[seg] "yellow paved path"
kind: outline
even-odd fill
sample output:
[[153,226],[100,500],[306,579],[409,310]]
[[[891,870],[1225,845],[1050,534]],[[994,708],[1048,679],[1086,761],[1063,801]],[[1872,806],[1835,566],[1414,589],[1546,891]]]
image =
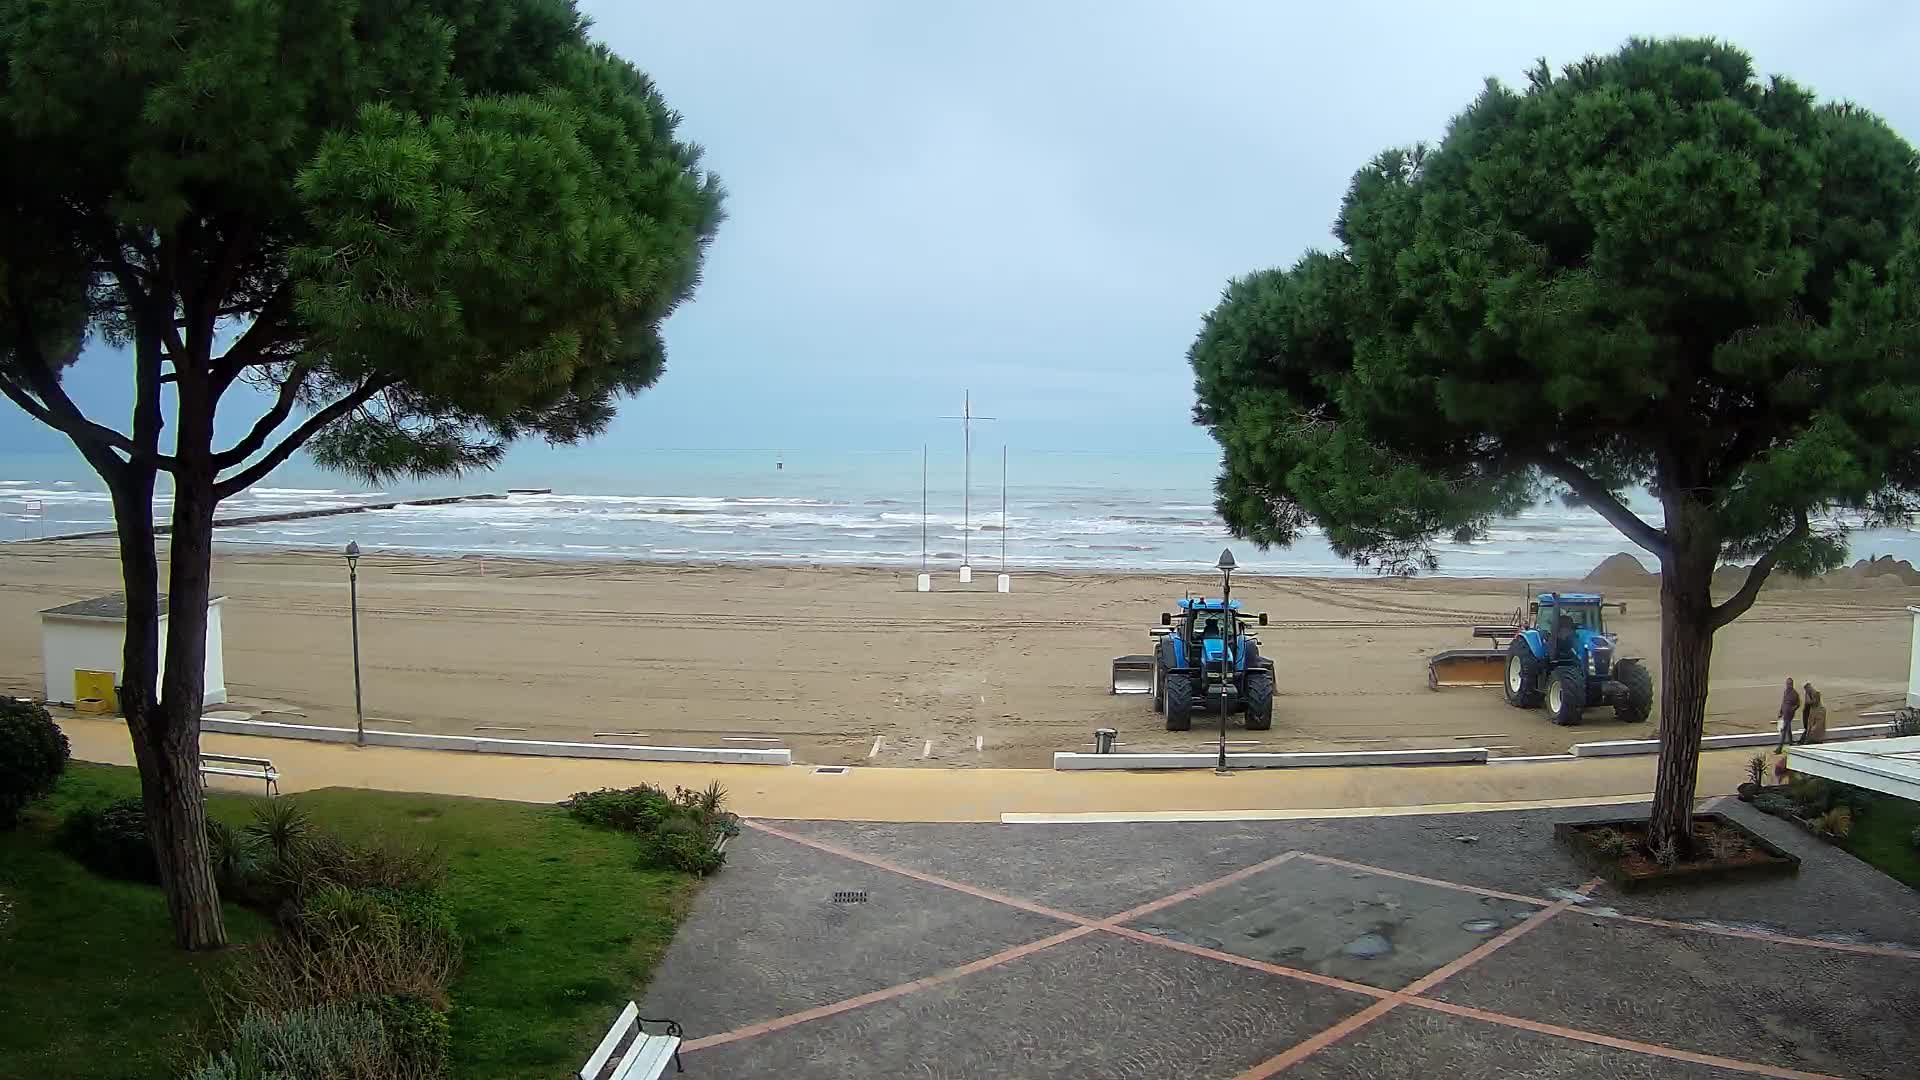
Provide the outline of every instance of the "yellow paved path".
[[[1060,815],[1187,811],[1338,811],[1344,814],[1438,812],[1615,802],[1652,791],[1655,759],[1647,756],[1569,763],[1260,770],[1219,777],[1208,771],[1148,772],[1055,772],[1050,770],[853,768],[843,775],[817,774],[808,766],[708,765],[530,757],[328,744],[256,737],[207,734],[202,746],[212,752],[272,758],[284,792],[346,786],[551,803],[582,789],[639,784],[702,787],[716,779],[728,790],[733,810],[750,817],[879,821],[999,822],[1004,814]],[[129,738],[121,721],[73,717],[61,720],[77,759],[123,765],[133,761]],[[1702,754],[1700,796],[1729,794],[1740,780],[1751,749]],[[213,787],[257,792],[261,785],[215,776]]]

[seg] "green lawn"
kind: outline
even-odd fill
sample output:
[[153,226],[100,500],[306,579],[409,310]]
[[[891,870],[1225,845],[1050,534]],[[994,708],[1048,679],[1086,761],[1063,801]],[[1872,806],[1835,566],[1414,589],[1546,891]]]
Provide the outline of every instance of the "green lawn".
[[1920,853],[1912,846],[1911,835],[1920,825],[1920,803],[1888,796],[1875,797],[1868,812],[1855,819],[1852,832],[1842,846],[1857,857],[1911,887],[1920,889]]
[[[451,867],[446,890],[466,941],[464,965],[453,987],[453,1076],[463,1078],[557,1076],[577,1069],[622,1004],[639,994],[689,900],[694,880],[685,875],[638,870],[633,838],[580,826],[553,807],[483,800],[335,789],[292,796],[319,824],[351,837],[387,836],[404,843],[438,846]],[[138,793],[133,769],[76,764],[20,831],[0,834],[0,889],[14,909],[0,944],[0,1076],[144,1078],[169,1075],[187,1044],[183,1036],[208,1020],[200,977],[239,954],[193,957],[173,951],[158,889],[95,877],[50,847],[52,828],[66,808]],[[228,927],[237,945],[271,932],[259,915],[228,905]],[[250,797],[216,794],[209,799],[212,814],[237,824],[250,820]]]

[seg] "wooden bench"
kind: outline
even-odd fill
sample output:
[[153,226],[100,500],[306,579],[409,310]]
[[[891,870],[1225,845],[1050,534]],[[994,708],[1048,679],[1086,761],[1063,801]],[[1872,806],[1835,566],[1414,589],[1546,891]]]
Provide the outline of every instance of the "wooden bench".
[[231,776],[264,781],[269,798],[278,794],[277,783],[277,771],[269,759],[201,752],[200,772],[204,775],[216,775]]
[[[670,1059],[678,1072],[683,1072],[678,1050],[682,1040],[682,1030],[676,1022],[639,1017],[637,1004],[629,1002],[588,1061],[577,1073],[578,1080],[655,1080],[662,1075]],[[666,1031],[662,1034],[648,1034],[644,1024],[661,1024]]]

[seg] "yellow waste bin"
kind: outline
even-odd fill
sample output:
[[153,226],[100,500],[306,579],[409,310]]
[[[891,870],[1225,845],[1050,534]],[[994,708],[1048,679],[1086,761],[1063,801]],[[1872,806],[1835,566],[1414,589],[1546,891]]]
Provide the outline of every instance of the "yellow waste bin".
[[74,669],[74,701],[78,703],[92,699],[105,702],[105,712],[117,712],[118,708],[112,671],[102,671]]

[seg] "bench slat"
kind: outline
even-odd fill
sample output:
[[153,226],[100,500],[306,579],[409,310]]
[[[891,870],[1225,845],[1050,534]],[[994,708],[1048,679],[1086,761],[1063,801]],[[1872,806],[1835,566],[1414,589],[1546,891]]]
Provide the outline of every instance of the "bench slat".
[[587,1063],[578,1073],[578,1080],[596,1080],[616,1049],[638,1022],[637,1004],[630,1001],[621,1013]]
[[648,1035],[636,1040],[628,1055],[614,1076],[614,1080],[655,1080],[662,1076],[681,1040],[677,1037],[665,1035]]

